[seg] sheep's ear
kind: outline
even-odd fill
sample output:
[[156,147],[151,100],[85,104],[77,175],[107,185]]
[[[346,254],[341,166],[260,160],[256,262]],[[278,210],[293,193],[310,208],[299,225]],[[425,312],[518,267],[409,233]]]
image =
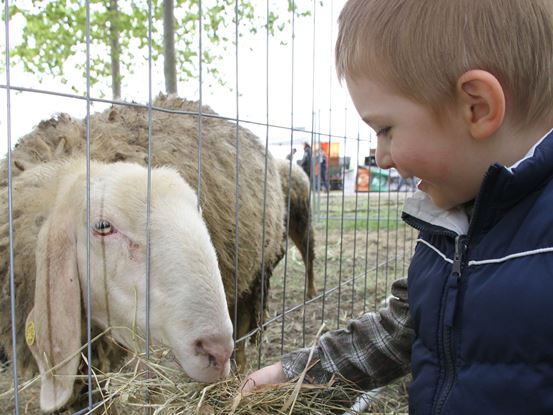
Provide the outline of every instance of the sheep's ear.
[[41,376],[40,406],[43,411],[51,412],[65,406],[72,396],[74,383],[80,361],[81,331],[81,294],[76,255],[76,239],[69,223],[70,220],[64,211],[65,216],[61,214],[53,215],[45,222],[38,236],[36,252],[36,280],[34,306],[27,318],[25,334],[27,342],[38,365]]

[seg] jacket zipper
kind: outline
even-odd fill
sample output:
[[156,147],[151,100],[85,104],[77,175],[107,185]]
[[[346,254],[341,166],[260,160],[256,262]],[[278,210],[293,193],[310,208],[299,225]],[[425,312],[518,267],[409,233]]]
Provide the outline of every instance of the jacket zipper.
[[413,228],[420,232],[427,232],[435,236],[446,236],[455,237],[458,235],[454,231],[450,230],[430,224],[415,217],[407,214],[404,214],[403,218],[404,222]]
[[433,413],[437,415],[441,414],[454,384],[456,376],[456,368],[452,340],[452,333],[453,325],[459,292],[462,272],[462,268],[465,257],[466,243],[466,235],[458,235],[455,239],[455,251],[451,274],[447,281],[447,285],[444,296],[444,306],[442,310],[441,320],[443,329],[442,334],[442,352],[445,365],[445,373],[437,394]]

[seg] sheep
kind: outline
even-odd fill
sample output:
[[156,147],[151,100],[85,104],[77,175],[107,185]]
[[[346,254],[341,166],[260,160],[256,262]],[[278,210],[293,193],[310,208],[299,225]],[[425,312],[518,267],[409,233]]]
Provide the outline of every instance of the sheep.
[[314,232],[311,221],[310,200],[310,193],[309,178],[305,173],[301,167],[287,160],[277,159],[277,168],[281,179],[282,191],[285,199],[285,211],[288,212],[288,198],[290,198],[290,212],[289,216],[290,220],[288,234],[296,246],[300,253],[306,268],[307,280],[307,292],[306,294],[308,299],[314,298],[317,292],[314,280],[313,264],[315,259],[314,244]]
[[[232,327],[216,255],[207,227],[197,208],[197,199],[193,190],[173,168],[164,167],[151,170],[150,214],[148,223],[148,169],[135,163],[102,163],[90,161],[90,228],[87,227],[86,163],[82,157],[38,165],[16,176],[13,181],[14,273],[16,279],[17,325],[20,329],[17,345],[21,363],[28,361],[28,352],[21,347],[24,339],[30,349],[41,375],[40,408],[46,412],[57,410],[70,403],[79,366],[84,324],[83,309],[87,310],[87,249],[90,255],[91,320],[96,330],[110,328],[115,341],[130,350],[136,349],[136,339],[131,328],[135,327],[140,334],[146,333],[146,284],[147,224],[149,224],[150,320],[151,344],[167,346],[174,366],[182,368],[191,378],[204,382],[212,382],[228,375],[233,347]],[[2,282],[7,280],[6,242],[2,241]],[[0,196],[2,214],[7,215],[7,189],[2,189]],[[2,321],[2,343],[10,354],[5,336],[10,321]],[[9,312],[5,312],[6,296],[1,299],[3,317],[8,320]]]
[[[205,105],[202,109],[202,178],[199,204],[216,252],[236,339],[240,339],[252,330],[258,328],[263,319],[263,312],[260,308],[261,291],[267,292],[270,274],[279,258],[282,244],[284,207],[280,180],[272,157],[250,131],[231,122],[223,121]],[[192,114],[199,110],[197,102],[160,95],[153,104],[152,117],[151,165],[156,166],[173,166],[194,191],[198,191],[198,117]],[[92,160],[109,163],[124,161],[148,165],[148,110],[139,106],[114,106],[90,117],[90,152]],[[40,123],[37,128],[18,142],[12,152],[14,178],[39,165],[85,153],[85,122],[73,119],[64,113]],[[6,255],[2,255],[3,266],[1,270],[3,293],[0,299],[0,310],[3,316],[9,315],[6,275],[7,270]],[[10,355],[10,323],[3,319],[0,323],[0,343]],[[245,367],[245,341],[237,344],[236,361],[239,367]],[[7,186],[7,164],[5,160],[1,166],[0,186]],[[236,137],[238,130],[240,141],[240,164],[236,173]],[[239,178],[238,217],[238,230],[235,223],[236,213],[236,174]],[[29,362],[22,346],[18,343],[18,355],[26,366]],[[265,189],[262,179],[266,163],[269,180]],[[32,267],[29,261],[21,265],[29,275]],[[31,291],[28,287],[18,298],[28,297]],[[5,227],[0,235],[8,235]],[[264,203],[267,210],[263,218]],[[235,313],[235,296],[237,308]]]

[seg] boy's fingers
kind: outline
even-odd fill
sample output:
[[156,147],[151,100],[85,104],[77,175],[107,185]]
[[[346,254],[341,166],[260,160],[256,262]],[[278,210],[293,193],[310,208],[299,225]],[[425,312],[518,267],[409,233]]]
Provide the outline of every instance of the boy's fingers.
[[249,377],[244,380],[244,381],[241,386],[240,389],[241,394],[246,394],[252,391],[257,386],[256,382],[253,378]]

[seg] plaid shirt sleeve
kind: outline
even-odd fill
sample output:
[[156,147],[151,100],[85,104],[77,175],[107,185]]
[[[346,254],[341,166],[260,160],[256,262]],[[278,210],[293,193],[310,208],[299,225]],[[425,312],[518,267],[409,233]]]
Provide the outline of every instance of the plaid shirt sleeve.
[[[370,312],[355,320],[350,321],[345,329],[330,331],[321,336],[313,354],[311,362],[316,362],[307,372],[304,382],[320,384],[329,382],[334,373],[354,383],[363,390],[368,390],[385,385],[408,373],[410,369],[410,361],[411,345],[414,338],[414,332],[409,314],[407,291],[407,279],[401,279],[394,282],[391,289],[392,295],[387,307],[376,312]],[[306,366],[311,349],[305,348],[282,356],[282,365],[286,375],[290,380],[300,375]]]

